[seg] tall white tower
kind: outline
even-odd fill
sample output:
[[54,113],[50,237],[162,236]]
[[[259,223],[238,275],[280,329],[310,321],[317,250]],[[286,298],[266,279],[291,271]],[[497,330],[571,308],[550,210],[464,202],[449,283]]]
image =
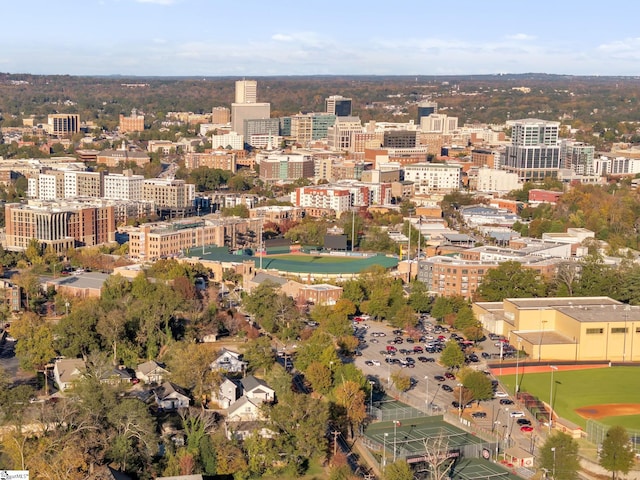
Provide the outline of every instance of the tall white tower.
[[236,81],[235,88],[235,103],[257,103],[257,81],[251,80],[240,80]]

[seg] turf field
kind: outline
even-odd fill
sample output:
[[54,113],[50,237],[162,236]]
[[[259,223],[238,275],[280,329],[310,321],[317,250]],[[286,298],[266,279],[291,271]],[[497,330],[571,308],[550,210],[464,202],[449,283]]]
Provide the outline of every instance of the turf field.
[[331,256],[298,255],[292,254],[283,254],[281,255],[269,255],[264,258],[273,259],[277,259],[296,262],[305,263],[331,264],[332,263],[348,263],[362,261],[362,257]]
[[[553,372],[553,408],[558,415],[585,428],[586,418],[578,414],[577,409],[583,408],[583,411],[599,415],[598,421],[609,424],[618,424],[627,428],[640,429],[640,373],[640,369],[633,367],[615,367],[585,370],[559,370]],[[543,373],[519,373],[520,392],[530,392],[546,403],[550,402],[551,382],[551,371]],[[499,378],[513,393],[515,385],[515,375],[504,375]],[[615,409],[612,404],[627,404],[627,412],[633,411],[632,405],[638,414],[626,415],[619,415],[621,409]]]

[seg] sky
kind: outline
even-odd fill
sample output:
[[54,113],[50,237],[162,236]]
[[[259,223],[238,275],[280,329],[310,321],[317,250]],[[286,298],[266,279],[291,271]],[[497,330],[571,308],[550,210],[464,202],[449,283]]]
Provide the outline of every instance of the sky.
[[6,1],[2,4],[0,31],[0,72],[39,74],[169,76],[371,75],[453,75],[515,73],[539,73],[581,75],[640,75],[640,30],[637,25],[640,3],[636,0],[582,1],[461,0],[450,2],[439,0],[296,0],[32,0],[28,2]]

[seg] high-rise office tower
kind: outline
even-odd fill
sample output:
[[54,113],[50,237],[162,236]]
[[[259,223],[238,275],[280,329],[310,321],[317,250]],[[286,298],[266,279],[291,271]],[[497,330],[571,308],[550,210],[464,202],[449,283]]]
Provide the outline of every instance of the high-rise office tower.
[[512,137],[512,144],[506,147],[502,163],[503,169],[517,173],[520,181],[541,180],[548,176],[557,177],[560,164],[559,122],[536,119],[524,119],[513,122]]
[[352,99],[343,97],[339,95],[330,96],[325,99],[326,111],[328,113],[334,115],[338,117],[346,117],[351,116],[352,112]]
[[257,103],[257,81],[253,80],[240,80],[235,83],[235,103]]
[[422,117],[428,117],[429,115],[437,113],[437,103],[428,101],[418,102],[417,123],[420,124]]

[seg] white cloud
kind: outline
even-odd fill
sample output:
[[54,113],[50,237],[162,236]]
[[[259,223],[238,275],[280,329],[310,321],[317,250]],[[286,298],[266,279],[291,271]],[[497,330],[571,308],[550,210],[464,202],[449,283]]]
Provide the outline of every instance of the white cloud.
[[175,4],[177,0],[135,0],[139,3],[144,3],[162,5],[166,5],[164,6]]
[[523,33],[516,33],[518,34],[511,35],[507,35],[507,37],[506,38],[510,40],[523,41],[533,40],[537,38],[534,36]]
[[285,42],[289,42],[293,41],[293,37],[289,35],[277,33],[272,36],[272,40],[276,41]]

